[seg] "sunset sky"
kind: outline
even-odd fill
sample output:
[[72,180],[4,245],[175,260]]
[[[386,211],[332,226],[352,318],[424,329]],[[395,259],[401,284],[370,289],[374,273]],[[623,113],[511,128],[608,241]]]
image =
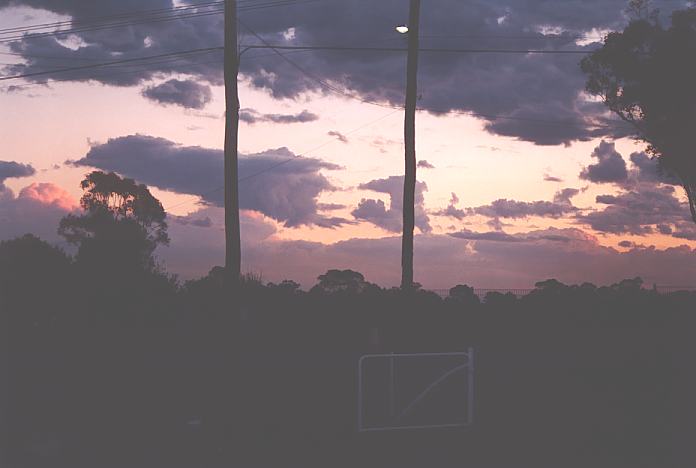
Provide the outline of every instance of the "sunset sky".
[[[644,153],[645,145],[628,137],[628,127],[608,114],[602,103],[585,94],[578,54],[421,53],[417,126],[418,172],[414,279],[429,288],[448,288],[460,282],[482,288],[523,288],[550,277],[566,282],[607,284],[639,275],[649,284],[696,287],[696,233],[681,186]],[[180,52],[179,56],[0,81],[0,240],[31,232],[62,247],[68,247],[55,231],[60,218],[78,207],[81,180],[91,169],[114,171],[148,185],[167,210],[171,245],[157,250],[164,267],[184,279],[199,277],[224,261],[222,194],[222,152],[224,116],[221,51],[199,51],[222,45],[222,18],[219,1],[186,10],[190,2],[166,0],[0,0],[0,75],[8,76]],[[290,51],[282,57],[267,48],[244,51],[241,62],[240,189],[242,213],[243,270],[273,281],[292,278],[307,287],[329,268],[352,268],[382,286],[397,286],[400,276],[401,193],[403,181],[403,116],[405,57],[403,52]],[[424,0],[421,23],[422,47],[441,48],[593,50],[606,32],[623,29],[627,22],[624,0]],[[240,44],[261,45],[257,35],[274,45],[405,47],[405,38],[393,29],[408,20],[408,0],[240,0]],[[19,38],[11,29],[72,19],[91,25],[117,21],[130,23],[110,28],[88,27],[68,35]],[[653,1],[666,23],[672,10],[691,5],[688,1]],[[94,20],[137,12],[125,20]]]

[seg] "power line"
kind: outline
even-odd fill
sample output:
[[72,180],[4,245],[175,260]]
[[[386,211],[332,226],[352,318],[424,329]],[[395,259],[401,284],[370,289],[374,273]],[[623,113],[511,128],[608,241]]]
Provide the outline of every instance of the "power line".
[[20,32],[42,29],[72,25],[95,24],[112,20],[131,18],[140,16],[143,17],[150,16],[154,14],[159,14],[183,11],[188,10],[218,5],[224,3],[223,1],[215,1],[186,5],[186,6],[134,11],[118,14],[74,20],[69,20],[34,24],[26,26],[19,26],[0,29],[0,34]]
[[[53,27],[70,26],[84,26],[97,25],[101,23],[109,24],[108,22],[112,20],[123,20],[131,18],[140,19],[160,15],[185,11],[216,7],[224,5],[224,1],[213,1],[186,5],[175,7],[147,10],[138,10],[119,14],[75,20],[70,20],[38,24],[0,29],[0,34],[5,34],[28,31]],[[259,7],[264,7],[297,3],[304,3],[308,1],[319,1],[317,0],[271,0],[264,3],[255,3],[256,0],[239,0],[242,9],[262,9]],[[54,32],[67,32],[63,30]],[[245,3],[249,5],[244,6]]]
[[154,55],[150,56],[127,59],[120,60],[87,65],[70,67],[59,69],[22,74],[18,75],[4,76],[0,77],[0,81],[4,81],[14,79],[26,78],[38,76],[50,75],[50,74],[84,70],[115,65],[142,61],[159,58],[188,55],[191,54],[214,51],[224,49],[221,47],[210,47],[208,48],[202,48]]
[[[574,50],[552,49],[502,49],[480,48],[419,48],[419,52],[448,53],[486,53],[509,54],[587,54],[594,52],[596,50]],[[289,50],[317,50],[340,51],[399,52],[405,52],[409,49],[400,47],[373,47],[351,46],[295,46],[277,45],[269,44],[264,39],[264,45],[251,44],[239,46],[248,49],[266,49]]]
[[95,26],[85,26],[76,28],[45,32],[28,34],[16,34],[13,36],[0,37],[0,43],[7,43],[31,39],[38,39],[48,37],[64,36],[74,34],[87,32],[121,28],[143,24],[157,23],[177,20],[210,16],[219,14],[223,10],[211,10],[211,11],[154,17],[148,19],[132,20]]
[[[8,37],[0,37],[0,43],[6,43],[21,40],[55,36],[60,36],[85,32],[119,28],[137,25],[211,16],[221,14],[225,8],[220,8],[203,11],[190,11],[202,8],[210,8],[219,6],[225,2],[211,2],[195,6],[177,7],[166,10],[157,10],[168,12],[164,13],[146,15],[139,18],[135,15],[130,15],[134,18],[118,22],[104,23],[93,23],[82,21],[77,23],[70,21],[59,23],[46,23],[46,25],[36,25],[27,27],[23,30],[18,28],[12,31],[0,32],[0,35],[15,34]],[[263,9],[317,2],[327,0],[277,0],[264,3],[251,3],[246,6],[239,7],[240,12],[254,11]],[[81,25],[68,29],[62,29],[55,31],[34,33],[29,35],[20,34],[50,27],[72,25]]]
[[[109,76],[141,73],[154,65],[164,64],[184,60],[189,60],[193,57],[184,56],[186,57],[177,57],[164,60],[128,65],[123,65],[131,67],[137,66],[139,69],[112,71],[110,67],[109,70],[105,70],[101,73],[97,72],[97,77],[104,76],[107,71]],[[32,82],[28,84],[12,85],[13,89],[21,88],[22,89],[48,85],[52,83],[57,83],[80,80],[80,77],[70,77],[66,78],[53,78],[41,81]],[[207,65],[218,64],[222,66],[222,59],[199,62],[195,62],[177,65],[176,69],[179,70],[197,67],[203,65]],[[265,54],[246,57],[244,61],[254,60],[277,55],[274,53]],[[91,74],[83,78],[86,80],[94,79],[95,75]],[[295,53],[304,52],[306,51],[297,51],[293,52],[286,52],[285,55]],[[0,91],[9,89],[10,85],[0,89]],[[119,68],[120,66],[114,64],[113,68]],[[204,55],[207,53],[202,53],[199,55]],[[210,53],[219,51],[217,50]]]
[[104,59],[102,58],[92,58],[82,57],[60,56],[56,56],[38,55],[21,53],[13,52],[0,52],[0,55],[15,56],[23,58],[37,58],[41,59],[62,60],[72,60],[95,61],[99,61]]
[[[249,50],[254,49],[271,49],[290,63],[295,67],[299,67],[296,63],[288,60],[284,55],[280,54],[279,50],[302,51],[319,50],[342,51],[398,52],[408,51],[404,48],[386,47],[332,46],[287,46],[270,44],[240,21],[242,25],[255,35],[264,45],[253,44],[239,46],[243,49]],[[455,53],[490,53],[513,54],[586,54],[594,52],[594,50],[584,51],[580,50],[528,49],[464,49],[442,48],[420,48],[420,52]],[[212,47],[150,56],[146,57],[99,63],[31,73],[6,76],[0,77],[1,80],[17,79],[86,69],[107,66],[134,61],[143,60],[176,54],[184,54],[217,49],[222,49],[222,47]],[[307,70],[300,70],[307,75]]]
[[[279,56],[303,74],[330,91],[351,99],[357,100],[361,102],[381,107],[396,108],[393,106],[385,105],[372,101],[360,98],[354,95],[344,91],[326,82],[320,78],[315,76],[295,62],[287,57],[279,51],[277,47],[270,45],[266,40],[247,25],[243,21],[239,20],[240,24],[258,39],[265,44],[265,48],[270,48],[275,54]],[[293,49],[296,50],[303,50],[301,49]]]
[[220,14],[223,10],[214,10],[214,11],[176,15],[159,18],[125,22],[106,25],[62,30],[51,32],[41,33],[37,33],[29,35],[19,35],[8,37],[0,38],[0,43],[9,43],[22,40],[61,36],[87,32],[107,30],[138,25],[165,22],[178,20],[211,16]]

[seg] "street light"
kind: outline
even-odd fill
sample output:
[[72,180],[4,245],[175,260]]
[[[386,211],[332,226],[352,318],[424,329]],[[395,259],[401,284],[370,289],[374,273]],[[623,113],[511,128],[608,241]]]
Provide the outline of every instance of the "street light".
[[404,25],[400,25],[395,28],[397,32],[401,33],[399,34],[404,34],[408,33],[409,29],[408,26]]

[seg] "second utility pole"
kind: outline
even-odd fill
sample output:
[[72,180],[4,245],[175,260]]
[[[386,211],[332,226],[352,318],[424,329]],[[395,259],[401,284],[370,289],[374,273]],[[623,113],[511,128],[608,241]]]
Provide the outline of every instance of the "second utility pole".
[[225,268],[226,276],[234,289],[238,285],[240,277],[241,263],[238,176],[238,145],[239,111],[238,81],[239,60],[237,30],[237,0],[225,0],[224,43],[224,73],[226,110],[224,152],[224,183],[225,237]]
[[413,288],[413,260],[414,244],[415,210],[416,161],[415,138],[415,118],[417,99],[417,79],[419,44],[419,30],[420,0],[410,0],[410,6],[408,30],[408,49],[404,133],[405,155],[405,170],[403,200],[402,259],[401,261],[402,271],[401,288],[405,290]]

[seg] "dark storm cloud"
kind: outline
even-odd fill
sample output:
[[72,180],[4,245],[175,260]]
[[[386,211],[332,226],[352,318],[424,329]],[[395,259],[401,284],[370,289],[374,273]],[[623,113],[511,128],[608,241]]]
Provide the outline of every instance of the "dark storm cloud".
[[[223,153],[219,150],[196,147],[184,147],[165,139],[142,135],[132,135],[111,139],[104,144],[94,145],[84,157],[72,164],[117,172],[146,184],[180,193],[200,196],[206,203],[223,206]],[[332,170],[341,169],[336,165],[312,158],[299,157],[284,147],[259,153],[239,156],[240,186],[240,208],[258,211],[291,227],[302,225],[314,225],[333,227],[349,222],[345,219],[318,215],[317,199],[321,193],[336,189],[319,171],[323,169]]]
[[634,167],[631,172],[632,179],[638,182],[658,183],[673,185],[680,185],[678,178],[669,174],[662,169],[657,158],[652,158],[643,152],[635,152],[630,155],[630,160]]
[[249,124],[253,124],[261,122],[269,122],[281,124],[303,123],[312,122],[318,120],[319,116],[307,110],[304,110],[296,114],[263,114],[253,109],[246,108],[240,110],[239,116],[240,120]]
[[27,177],[35,174],[35,169],[30,165],[19,163],[12,161],[0,161],[0,185],[5,179],[12,178],[23,177]]
[[[403,190],[404,176],[392,176],[385,179],[378,179],[359,185],[359,189],[388,194],[390,199],[388,208],[382,200],[368,199],[363,198],[351,213],[356,219],[370,222],[386,230],[393,232],[401,232],[402,228],[403,202]],[[424,208],[424,198],[423,194],[427,189],[427,184],[417,181],[415,193],[415,225],[424,233],[431,232],[430,220]]]
[[430,163],[426,160],[419,160],[417,164],[418,169],[419,168],[428,169],[435,169],[435,166]]
[[531,216],[557,218],[579,210],[571,203],[571,198],[579,193],[579,189],[567,188],[556,193],[552,201],[536,201],[528,202],[504,199],[498,199],[487,205],[464,209],[456,208],[459,199],[454,192],[447,207],[434,213],[440,216],[446,216],[461,220],[468,216],[478,215],[498,220],[493,225],[501,226],[498,218],[515,219],[527,218]]
[[602,233],[643,235],[656,232],[665,235],[691,240],[692,230],[690,221],[684,222],[690,218],[688,206],[680,200],[674,187],[680,185],[678,179],[663,171],[657,159],[651,158],[644,152],[635,152],[630,155],[631,167],[627,169],[623,158],[615,149],[614,145],[602,141],[592,154],[600,161],[596,164],[588,166],[580,176],[596,183],[613,182],[623,190],[615,195],[600,195],[596,197],[596,202],[607,207],[577,215],[577,219]]
[[27,165],[11,161],[0,161],[0,197],[3,197],[3,192],[9,192],[4,184],[5,179],[13,178],[28,177],[33,175],[37,172],[31,165]]
[[569,199],[578,192],[570,194],[566,192],[559,192],[553,201],[539,201],[527,202],[504,199],[495,200],[490,204],[470,209],[472,213],[493,218],[504,218],[515,219],[531,217],[531,216],[542,217],[559,218],[569,213],[577,211],[577,208],[572,205]]
[[628,173],[626,163],[620,154],[616,151],[614,143],[610,143],[602,140],[594,150],[591,156],[599,161],[596,164],[592,164],[583,169],[580,174],[580,178],[596,183],[615,183],[619,184],[625,182],[628,177]]
[[191,80],[182,80],[172,79],[163,83],[145,88],[142,93],[146,98],[162,104],[174,104],[185,108],[198,109],[204,108],[212,99],[212,93],[209,85],[203,85]]
[[580,222],[590,225],[594,230],[605,233],[642,235],[654,232],[653,226],[662,225],[658,232],[666,232],[670,224],[679,223],[689,217],[689,211],[687,206],[675,197],[675,189],[670,186],[658,186],[643,184],[635,190],[623,192],[617,195],[600,195],[596,197],[596,202],[603,205],[607,205],[606,208],[576,216]]
[[629,157],[631,164],[629,168],[621,154],[616,149],[614,144],[602,140],[590,156],[598,160],[597,164],[592,164],[584,168],[580,174],[580,178],[595,183],[613,183],[627,190],[631,190],[640,185],[657,185],[661,184],[674,185],[681,185],[679,179],[665,171],[660,165],[658,158],[652,158],[644,152],[633,152]]
[[674,231],[672,233],[673,237],[692,241],[696,241],[696,226],[691,219],[680,221],[676,222]]
[[[23,54],[27,63],[9,67],[11,73],[28,73],[48,71],[56,68],[56,63],[69,66],[129,59],[222,45],[222,14],[196,18],[178,19],[174,21],[140,21],[124,27],[115,27],[99,30],[84,30],[75,34],[82,46],[75,50],[60,43],[53,37],[36,37],[15,42],[9,44],[12,51]],[[219,50],[204,53],[185,55],[173,60],[158,60],[154,65],[119,68],[99,68],[59,74],[61,80],[86,81],[93,80],[116,86],[133,86],[165,73],[184,73],[214,84],[222,84],[222,54]],[[70,16],[78,28],[80,21],[84,24],[109,15],[172,7],[172,0],[99,0],[92,1],[72,0],[0,0],[0,6],[15,5],[28,6]],[[45,80],[47,76],[38,76],[36,80]]]
[[672,234],[673,230],[671,226],[667,224],[658,224],[657,223],[656,228],[658,232],[664,235],[667,235]]
[[[583,100],[584,81],[575,55],[421,53],[419,106],[435,113],[473,112],[488,120],[487,130],[540,144],[556,144],[616,134],[616,129],[600,127],[609,119],[602,104]],[[625,0],[571,0],[550,3],[546,0],[475,0],[463,5],[460,0],[441,0],[436,7],[422,9],[423,48],[490,48],[577,49],[575,41],[589,31],[621,28],[625,23]],[[403,52],[319,51],[289,56],[299,68],[266,52],[251,52],[242,57],[241,74],[252,86],[265,89],[275,97],[295,98],[307,91],[329,92],[327,82],[361,99],[401,105],[403,100],[405,56]],[[241,7],[240,18],[246,24],[272,44],[405,46],[405,39],[393,31],[394,25],[407,21],[407,0],[384,0],[363,5],[357,2],[317,2],[254,11]],[[42,71],[54,68],[56,62],[40,56],[64,57],[63,63],[75,63],[80,57],[105,61],[223,45],[222,14],[203,17],[78,33],[84,46],[74,51],[49,37],[12,43],[11,50],[25,54],[26,64],[13,67],[11,73]],[[213,52],[206,55],[194,55],[128,70],[108,71],[96,69],[60,76],[76,80],[93,80],[128,87],[164,73],[182,73],[213,84],[222,83],[221,53]],[[92,0],[0,0],[0,7],[10,4],[26,5],[68,15],[78,21],[114,13],[172,6],[171,0]],[[676,1],[663,6],[663,13],[680,6]],[[259,43],[251,34],[247,34],[244,42]],[[293,27],[294,34],[283,34]]]

